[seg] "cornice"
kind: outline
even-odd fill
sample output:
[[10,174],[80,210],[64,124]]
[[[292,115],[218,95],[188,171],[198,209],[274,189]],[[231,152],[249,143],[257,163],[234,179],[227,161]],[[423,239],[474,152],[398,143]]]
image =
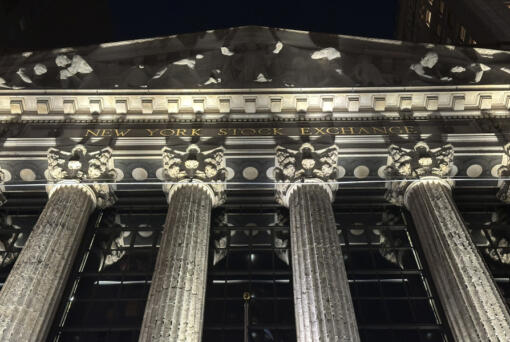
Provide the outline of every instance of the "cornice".
[[498,116],[510,115],[510,86],[482,86],[445,87],[361,88],[238,89],[202,90],[99,90],[0,90],[0,121],[20,120],[63,120],[67,119],[88,120],[94,119],[115,120],[121,119],[128,120],[243,120],[294,119],[303,117],[307,119],[322,119],[326,117],[348,119],[400,118],[404,115],[416,118],[437,115],[442,117],[475,116],[489,113]]

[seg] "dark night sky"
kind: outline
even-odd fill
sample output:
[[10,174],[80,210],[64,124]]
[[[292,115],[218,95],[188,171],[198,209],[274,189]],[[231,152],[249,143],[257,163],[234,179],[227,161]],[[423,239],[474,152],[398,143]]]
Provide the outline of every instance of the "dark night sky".
[[384,38],[393,38],[397,11],[397,0],[368,1],[354,0],[264,0],[248,1],[138,0],[88,0],[84,2],[75,2],[67,0],[0,0],[0,29],[3,33],[0,37],[0,53],[61,47],[89,45],[98,43],[203,31],[211,29],[226,28],[237,26],[256,25],[309,31]]
[[247,25],[259,25],[319,32],[386,38],[393,38],[397,6],[397,0],[374,1],[346,0],[296,0],[292,1],[284,0],[232,1],[205,1],[201,2],[188,0],[174,1],[163,0],[151,1],[108,0],[112,16],[114,40],[122,40],[143,37],[202,31],[209,29],[224,28]]

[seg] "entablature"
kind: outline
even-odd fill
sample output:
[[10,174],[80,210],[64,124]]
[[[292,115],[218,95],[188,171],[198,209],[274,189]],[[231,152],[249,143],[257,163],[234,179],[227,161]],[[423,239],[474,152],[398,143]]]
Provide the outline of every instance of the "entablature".
[[489,112],[495,115],[508,115],[510,108],[510,86],[500,85],[475,85],[477,86],[397,87],[328,88],[310,88],[288,89],[283,88],[247,89],[189,90],[0,90],[0,120],[5,121],[17,120],[20,116],[24,119],[37,120],[62,120],[67,119],[90,120],[116,120],[120,119],[143,120],[149,119],[160,120],[193,120],[197,118],[212,120],[291,118],[305,117],[316,118],[330,117],[349,120],[360,118],[398,118],[404,113],[412,117],[426,117],[437,115],[444,117],[461,115],[474,116]]

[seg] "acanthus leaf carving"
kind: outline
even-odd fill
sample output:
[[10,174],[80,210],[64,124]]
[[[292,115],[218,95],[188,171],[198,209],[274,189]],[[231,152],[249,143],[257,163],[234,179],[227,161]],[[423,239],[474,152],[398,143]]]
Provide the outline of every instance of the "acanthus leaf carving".
[[293,150],[277,145],[276,150],[274,175],[276,182],[276,196],[277,200],[281,205],[288,206],[288,200],[294,187],[300,183],[317,183],[325,186],[330,195],[331,199],[338,186],[336,182],[338,171],[338,147],[334,145],[328,147],[317,151],[311,143],[305,143],[300,146],[299,150]]
[[[98,151],[90,152],[82,145],[77,145],[70,152],[54,148],[49,149],[47,155],[48,161],[47,178],[52,183],[70,183],[68,182],[83,183],[87,186],[94,192],[97,207],[104,208],[113,205],[116,199],[109,183],[115,182],[116,175],[111,148],[104,148]],[[51,193],[52,186],[50,184],[49,188]]]
[[415,181],[428,178],[443,179],[447,178],[451,171],[454,153],[453,147],[450,143],[434,149],[430,148],[427,143],[420,141],[411,149],[404,148],[394,145],[389,146],[389,164],[385,170],[385,176],[388,181],[386,187],[387,187],[386,198],[390,203],[401,206],[404,205],[404,196],[409,185]]
[[164,189],[169,195],[169,200],[174,190],[186,183],[198,183],[203,184],[210,195],[214,206],[219,205],[225,201],[226,177],[226,172],[224,154],[224,148],[220,147],[205,151],[201,151],[200,147],[195,144],[191,144],[185,151],[181,151],[167,147],[163,148],[163,161],[164,177],[171,184],[165,184]]
[[8,171],[5,170],[0,167],[0,206],[1,206],[7,202],[7,200],[4,195],[3,192],[5,189],[3,185],[5,181],[6,181],[8,177],[7,178]]
[[498,169],[498,176],[500,179],[499,190],[496,196],[500,200],[510,205],[510,179],[509,181],[510,175],[510,143],[504,146],[504,152],[502,160],[502,165]]

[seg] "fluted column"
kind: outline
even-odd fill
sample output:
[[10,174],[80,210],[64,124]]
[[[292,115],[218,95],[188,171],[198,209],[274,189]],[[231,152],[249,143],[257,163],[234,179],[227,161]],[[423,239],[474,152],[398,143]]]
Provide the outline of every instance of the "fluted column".
[[317,151],[309,144],[303,144],[298,152],[277,146],[275,176],[277,183],[277,199],[279,203],[288,207],[290,214],[291,255],[292,259],[295,313],[297,332],[298,342],[319,341],[359,341],[359,335],[345,267],[331,203],[337,186],[334,182],[336,178],[338,153],[336,146]]
[[510,341],[510,314],[485,264],[470,237],[451,195],[451,182],[444,179],[449,174],[454,151],[451,144],[432,150],[424,143],[420,142],[412,149],[404,149],[394,146],[389,147],[392,163],[387,170],[387,175],[394,180],[400,179],[400,182],[394,182],[389,184],[388,199],[395,204],[404,204],[411,213],[424,254],[453,335],[456,341]]
[[201,152],[197,145],[191,145],[184,153],[167,148],[163,149],[163,164],[165,171],[165,176],[169,182],[164,188],[168,195],[169,206],[143,321],[139,341],[173,341],[201,342],[205,297],[211,209],[224,201],[224,188],[225,172],[222,148]]
[[44,341],[61,298],[71,268],[90,214],[97,205],[103,206],[114,201],[114,196],[108,191],[108,186],[99,184],[83,185],[80,181],[95,182],[96,174],[102,178],[111,180],[114,176],[110,163],[111,151],[104,150],[94,154],[87,154],[85,148],[79,146],[69,153],[51,149],[48,155],[50,179],[60,183],[49,185],[49,199],[7,279],[0,293],[0,341]]

